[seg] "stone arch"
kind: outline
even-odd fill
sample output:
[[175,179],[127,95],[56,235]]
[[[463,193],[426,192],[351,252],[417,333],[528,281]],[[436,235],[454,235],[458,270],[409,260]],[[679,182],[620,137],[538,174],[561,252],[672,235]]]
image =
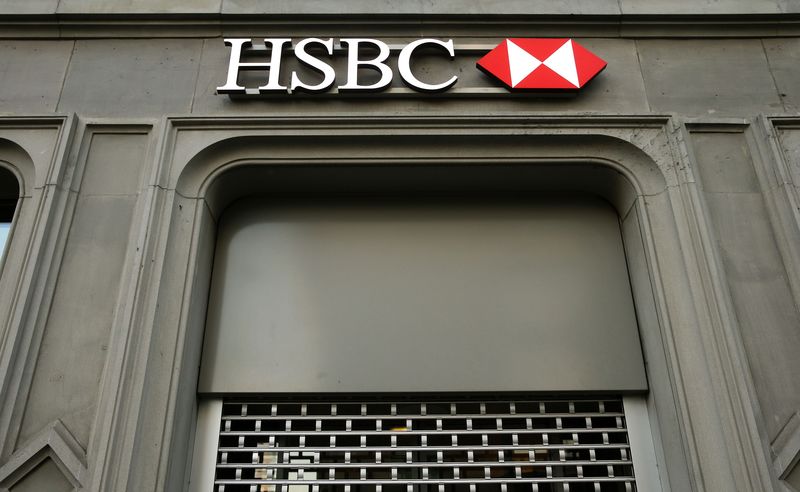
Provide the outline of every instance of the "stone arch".
[[[523,167],[548,167],[547,184],[564,185],[601,194],[622,213],[630,206],[635,196],[657,195],[666,189],[667,179],[655,160],[639,148],[615,136],[596,135],[546,135],[490,136],[482,138],[471,136],[400,136],[376,139],[358,145],[357,153],[369,155],[368,161],[378,165],[406,166],[424,163],[431,165],[452,162],[451,167],[487,165],[492,162]],[[238,196],[257,191],[269,182],[269,172],[263,172],[269,166],[308,166],[333,164],[369,167],[362,157],[352,158],[354,149],[342,144],[334,137],[329,138],[248,136],[222,139],[204,148],[190,159],[170,184],[184,197],[200,198],[208,202],[214,212],[219,212]],[[315,147],[328,149],[325,156],[312,155],[303,151]],[[451,149],[458,149],[458,154],[469,153],[470,159],[452,156]],[[583,180],[573,172],[579,168],[588,173]],[[411,147],[412,151],[404,150],[404,146]]]
[[13,177],[16,181],[18,198],[26,196],[30,196],[35,176],[35,170],[33,161],[28,153],[22,147],[8,139],[0,138],[0,168],[3,172],[0,176],[0,192],[5,199],[11,190],[6,187],[6,182]]
[[[360,139],[361,128],[319,136],[310,125],[275,130],[267,127],[216,129],[209,138],[202,139],[203,124],[187,129],[182,123],[179,132],[196,131],[199,138],[187,138],[188,146],[170,148],[162,168],[162,185],[172,197],[154,227],[166,231],[161,240],[164,270],[155,278],[166,279],[154,300],[161,308],[154,313],[153,325],[174,333],[176,355],[168,382],[170,403],[160,460],[165,471],[157,478],[167,489],[184,489],[190,459],[185,451],[193,439],[193,409],[197,402],[196,387],[217,219],[226,206],[236,199],[268,187],[276,169],[349,169],[407,168],[443,165],[458,169],[502,165],[543,172],[546,183],[558,185],[569,182],[570,189],[594,192],[611,202],[621,217],[650,384],[651,427],[661,448],[664,489],[689,490],[694,479],[687,463],[687,450],[692,448],[691,428],[686,427],[680,374],[675,373],[673,348],[668,345],[675,319],[669,311],[677,310],[688,319],[696,315],[693,307],[684,305],[673,308],[675,292],[665,293],[665,288],[686,290],[688,272],[683,260],[672,192],[684,178],[663,126],[598,127],[535,128],[531,130],[483,128],[456,129],[445,125],[431,129],[378,128],[375,135]],[[175,295],[175,287],[183,290],[180,307],[165,307]],[[154,374],[144,381],[156,386]],[[684,294],[678,303],[688,303]]]

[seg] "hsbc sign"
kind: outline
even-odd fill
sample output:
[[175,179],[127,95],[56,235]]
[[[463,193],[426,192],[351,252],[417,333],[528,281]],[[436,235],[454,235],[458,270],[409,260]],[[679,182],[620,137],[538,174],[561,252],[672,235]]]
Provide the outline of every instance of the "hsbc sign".
[[478,68],[502,81],[509,88],[515,90],[531,89],[536,90],[556,89],[571,90],[579,89],[606,67],[607,63],[571,39],[555,38],[516,38],[505,40],[477,62]]
[[[397,93],[404,90],[396,88],[398,78],[411,92],[428,93],[448,92],[459,83],[459,70],[448,73],[436,69],[436,75],[417,73],[415,58],[419,56],[453,59],[475,53],[482,55],[474,65],[490,77],[480,81],[497,88],[479,88],[474,91],[484,94],[502,91],[575,92],[606,67],[607,63],[570,38],[508,38],[494,47],[471,45],[457,49],[452,39],[422,38],[400,46],[391,46],[377,39],[365,38],[342,38],[335,43],[333,38],[304,38],[295,43],[290,38],[265,38],[262,45],[249,38],[224,39],[231,50],[225,84],[216,88],[218,94],[239,95],[267,95],[309,93],[359,93],[380,92]],[[244,71],[252,72],[247,81],[242,81]],[[461,88],[461,92],[470,92],[470,88]],[[497,82],[505,86],[505,90],[499,88]]]

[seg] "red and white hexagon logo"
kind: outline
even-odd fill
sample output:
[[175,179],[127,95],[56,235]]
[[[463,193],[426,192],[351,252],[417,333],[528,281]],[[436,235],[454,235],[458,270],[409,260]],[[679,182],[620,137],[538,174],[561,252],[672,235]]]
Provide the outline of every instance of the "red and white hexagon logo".
[[565,38],[513,38],[506,39],[477,62],[477,67],[486,73],[502,81],[510,90],[575,90],[579,89],[606,67],[607,63],[571,39]]

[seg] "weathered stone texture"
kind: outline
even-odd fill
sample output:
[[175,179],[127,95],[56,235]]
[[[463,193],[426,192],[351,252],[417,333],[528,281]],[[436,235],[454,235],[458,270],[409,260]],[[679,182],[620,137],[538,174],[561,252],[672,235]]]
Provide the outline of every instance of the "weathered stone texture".
[[42,114],[55,111],[73,47],[73,41],[28,41],[13,40],[9,41],[0,41],[0,113]]
[[74,490],[73,486],[67,479],[52,459],[46,459],[10,488],[10,492],[70,492]]
[[751,116],[761,113],[772,113],[781,111],[783,107],[777,92],[760,40],[755,39],[723,40],[659,40],[637,40],[648,100],[653,111],[675,113],[688,116]]
[[[800,111],[800,38],[778,38],[776,39],[764,39],[763,42],[768,59],[770,68],[786,112],[793,113]],[[797,5],[800,9],[800,1]]]
[[797,356],[800,351],[800,314],[792,296],[786,271],[754,169],[751,156],[742,133],[695,133],[692,139],[702,186],[731,294],[734,308],[770,440],[774,438],[789,418],[800,406],[800,360]]
[[157,117],[170,113],[186,113],[190,111],[202,41],[189,39],[117,39],[113,40],[81,40],[77,42],[57,111],[66,112],[72,111],[84,115],[126,117]]
[[96,409],[99,388],[107,353],[111,326],[116,306],[123,265],[129,243],[129,232],[147,145],[147,136],[139,134],[94,134],[87,161],[83,181],[68,239],[52,306],[46,328],[18,441],[18,446],[55,419],[61,419],[83,447],[87,446]]

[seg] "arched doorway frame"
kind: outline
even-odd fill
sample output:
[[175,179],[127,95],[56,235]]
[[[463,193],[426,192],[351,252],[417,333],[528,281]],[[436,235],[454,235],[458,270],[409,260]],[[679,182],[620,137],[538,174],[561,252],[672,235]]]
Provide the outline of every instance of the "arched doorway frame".
[[[720,324],[718,312],[723,294],[707,279],[716,269],[707,252],[704,212],[678,128],[666,117],[516,117],[390,118],[362,117],[181,118],[167,122],[161,154],[153,169],[153,190],[148,209],[146,251],[151,263],[143,269],[135,300],[136,311],[131,328],[141,333],[127,348],[131,384],[114,395],[121,403],[116,412],[128,426],[111,435],[115,446],[130,450],[105,461],[101,487],[134,490],[181,490],[187,481],[196,402],[196,383],[215,237],[215,218],[233,199],[257,191],[259,179],[268,179],[268,166],[307,165],[420,165],[443,161],[455,167],[503,162],[562,171],[584,169],[571,177],[573,186],[601,194],[617,207],[620,214],[651,391],[648,402],[665,490],[765,490],[769,481],[762,472],[765,462],[751,407],[741,404],[749,376],[729,351],[739,345]],[[238,169],[257,169],[256,174],[235,177]]]

